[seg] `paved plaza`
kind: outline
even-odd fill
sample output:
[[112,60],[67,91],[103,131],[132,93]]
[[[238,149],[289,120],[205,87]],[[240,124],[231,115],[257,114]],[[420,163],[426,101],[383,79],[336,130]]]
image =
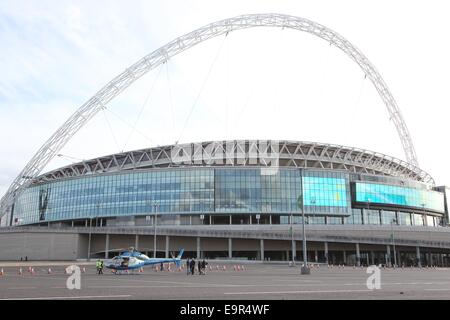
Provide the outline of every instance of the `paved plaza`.
[[444,299],[450,298],[450,268],[433,268],[381,269],[381,289],[368,290],[366,283],[370,274],[366,273],[366,268],[320,266],[313,269],[310,275],[301,275],[299,267],[291,267],[279,264],[244,264],[244,270],[237,271],[233,263],[218,263],[211,261],[213,270],[204,275],[187,276],[184,270],[156,272],[150,268],[146,268],[142,273],[115,275],[106,269],[104,275],[96,275],[94,266],[80,264],[81,273],[81,289],[67,290],[66,283],[69,275],[65,273],[65,264],[49,266],[42,263],[38,266],[33,267],[34,273],[30,273],[28,265],[22,267],[22,275],[18,274],[19,267],[5,264],[2,268],[4,273],[0,278],[0,299],[133,299],[196,299],[239,300],[252,299],[256,300],[273,299]]

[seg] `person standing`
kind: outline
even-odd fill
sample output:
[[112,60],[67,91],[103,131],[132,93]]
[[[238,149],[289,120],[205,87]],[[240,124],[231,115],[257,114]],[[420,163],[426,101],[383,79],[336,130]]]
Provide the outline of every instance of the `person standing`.
[[194,275],[195,271],[195,260],[193,257],[192,260],[190,262],[191,275]]
[[96,266],[97,274],[100,274],[101,262],[99,258],[96,262]]
[[100,260],[100,265],[99,274],[103,274],[104,263],[103,260]]
[[188,276],[190,273],[190,260],[191,259],[187,258],[186,265],[186,270]]
[[200,259],[198,262],[198,270],[200,276],[202,273],[202,265]]

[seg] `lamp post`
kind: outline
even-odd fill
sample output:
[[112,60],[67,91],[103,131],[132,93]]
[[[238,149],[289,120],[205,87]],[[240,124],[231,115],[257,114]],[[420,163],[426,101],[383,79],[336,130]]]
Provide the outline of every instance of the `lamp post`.
[[303,259],[303,265],[301,268],[301,274],[310,274],[310,270],[308,266],[307,257],[306,235],[305,230],[305,217],[304,210],[303,195],[300,195],[297,200],[297,205],[301,208],[302,216],[302,229],[303,237],[302,241]]
[[397,261],[396,252],[395,244],[394,231],[393,224],[396,223],[397,223],[397,219],[393,218],[391,222],[391,226],[392,234],[391,233],[392,239],[393,248],[394,262],[394,267],[398,266],[397,265]]
[[153,220],[154,228],[154,244],[153,257],[156,258],[156,246],[157,228],[156,230],[157,224],[157,208],[159,208],[159,202],[155,200],[154,202],[153,200],[154,212],[154,222]]

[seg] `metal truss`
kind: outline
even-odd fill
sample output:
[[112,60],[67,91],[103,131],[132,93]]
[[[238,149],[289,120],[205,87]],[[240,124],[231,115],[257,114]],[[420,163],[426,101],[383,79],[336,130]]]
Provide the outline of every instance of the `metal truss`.
[[399,136],[408,162],[413,166],[418,166],[417,158],[409,132],[395,101],[384,81],[376,69],[362,53],[346,39],[332,30],[315,22],[300,17],[278,14],[252,14],[243,15],[215,22],[179,37],[141,59],[112,80],[77,110],[42,146],[15,179],[1,200],[0,209],[0,217],[6,213],[14,201],[14,194],[31,183],[31,182],[72,137],[82,127],[114,98],[126,89],[135,81],[151,70],[157,67],[172,57],[206,40],[237,30],[255,27],[273,27],[288,28],[306,32],[323,39],[342,50],[354,61],[359,65],[365,74],[373,83],[388,110],[390,118],[396,127]]
[[[88,160],[57,169],[40,176],[33,180],[33,184],[43,183],[68,178],[97,174],[119,172],[153,168],[202,167],[224,166],[229,167],[270,167],[274,164],[266,160],[277,157],[278,167],[285,167],[311,169],[342,170],[350,173],[379,175],[395,177],[427,183],[435,184],[433,178],[427,173],[405,161],[379,153],[360,149],[335,145],[311,142],[278,141],[270,143],[251,140],[234,140],[232,141],[204,142],[165,146],[125,152]],[[178,158],[173,156],[182,153],[184,157]]]

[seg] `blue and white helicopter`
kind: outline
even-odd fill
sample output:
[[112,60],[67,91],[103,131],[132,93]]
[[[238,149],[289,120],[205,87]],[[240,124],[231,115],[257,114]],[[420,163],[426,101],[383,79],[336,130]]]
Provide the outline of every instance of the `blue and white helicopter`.
[[110,260],[105,263],[105,268],[112,269],[115,273],[124,271],[133,270],[139,269],[145,267],[143,266],[155,265],[163,263],[175,263],[178,268],[181,264],[181,259],[184,249],[181,249],[177,257],[173,258],[150,258],[146,255],[134,250],[134,248],[130,248],[128,251],[124,251],[119,255]]

